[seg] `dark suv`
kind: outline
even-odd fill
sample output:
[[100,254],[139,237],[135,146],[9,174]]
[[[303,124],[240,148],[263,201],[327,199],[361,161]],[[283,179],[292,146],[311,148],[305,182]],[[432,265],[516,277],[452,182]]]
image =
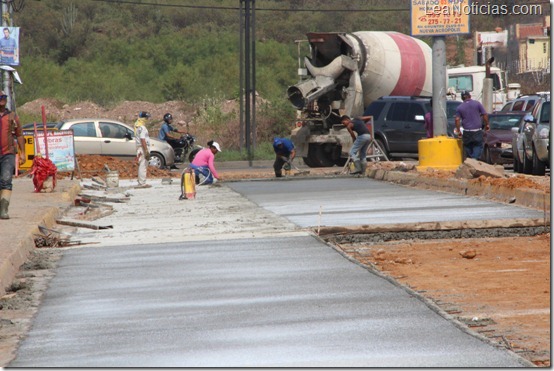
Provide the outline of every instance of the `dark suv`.
[[[364,112],[364,116],[369,115],[373,116],[374,122],[374,129],[375,139],[384,150],[389,158],[394,157],[400,158],[405,157],[418,158],[418,140],[426,138],[426,131],[424,123],[424,115],[431,110],[430,97],[414,97],[386,96],[374,101],[368,106]],[[454,123],[454,117],[456,109],[461,102],[455,101],[447,100],[447,135],[453,137]]]

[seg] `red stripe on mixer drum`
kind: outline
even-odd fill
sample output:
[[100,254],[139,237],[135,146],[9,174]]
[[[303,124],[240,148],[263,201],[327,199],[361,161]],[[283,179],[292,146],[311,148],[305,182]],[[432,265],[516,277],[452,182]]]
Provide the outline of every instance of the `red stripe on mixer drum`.
[[401,67],[399,79],[394,89],[390,95],[407,95],[407,91],[411,91],[411,95],[420,95],[424,86],[426,78],[426,68],[425,63],[420,63],[425,60],[422,49],[415,40],[405,35],[397,33],[389,33],[388,36],[390,36],[398,46],[401,57]]

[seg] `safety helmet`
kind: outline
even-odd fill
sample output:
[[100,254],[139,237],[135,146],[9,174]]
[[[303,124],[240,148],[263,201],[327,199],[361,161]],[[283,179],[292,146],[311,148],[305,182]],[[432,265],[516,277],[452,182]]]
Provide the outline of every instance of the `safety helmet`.
[[144,111],[140,111],[138,117],[141,118],[150,118],[151,116],[148,112]]
[[167,113],[163,116],[163,120],[166,121],[168,121],[173,119],[173,115],[172,117],[171,113]]

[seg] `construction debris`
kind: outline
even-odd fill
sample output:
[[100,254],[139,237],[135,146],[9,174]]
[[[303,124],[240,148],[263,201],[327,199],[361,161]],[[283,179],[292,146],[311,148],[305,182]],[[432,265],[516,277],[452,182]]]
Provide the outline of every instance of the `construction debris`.
[[475,258],[477,254],[476,250],[472,249],[470,250],[464,251],[460,251],[459,253],[463,258],[467,259],[471,259]]
[[38,226],[39,230],[42,234],[34,234],[35,247],[39,248],[46,247],[65,247],[74,245],[78,245],[81,243],[78,241],[70,241],[70,234],[52,229],[47,228],[43,226]]
[[103,225],[105,226],[99,225],[95,225],[93,224],[74,221],[56,219],[56,223],[61,225],[65,225],[77,227],[86,228],[97,230],[106,229],[113,229],[113,225]]

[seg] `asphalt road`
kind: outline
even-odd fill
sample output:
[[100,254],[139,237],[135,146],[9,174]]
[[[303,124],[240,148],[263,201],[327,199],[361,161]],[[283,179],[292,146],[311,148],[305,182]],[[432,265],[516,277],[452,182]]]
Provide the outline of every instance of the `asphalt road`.
[[[75,238],[99,244],[66,250],[28,335],[10,367],[302,367],[521,367],[530,365],[513,353],[497,348],[475,337],[435,312],[410,292],[351,262],[303,229],[301,225],[314,223],[320,204],[336,196],[333,220],[358,220],[365,214],[369,216],[385,185],[409,209],[403,214],[414,214],[407,200],[417,198],[419,207],[432,204],[445,197],[442,193],[413,190],[401,197],[397,186],[360,179],[314,179],[311,184],[303,181],[266,182],[244,182],[228,184],[249,198],[244,197],[225,186],[200,188],[195,200],[177,201],[179,185],[156,185],[152,188],[131,190],[129,203],[115,204],[116,213],[97,222],[112,225],[114,229],[76,232]],[[478,210],[499,207],[498,212],[521,212],[525,210],[483,202],[485,206],[475,206]],[[312,222],[294,221],[298,208],[311,215]],[[271,211],[281,204],[283,217]],[[450,203],[455,214],[460,205]],[[385,210],[385,204],[374,207]]]

